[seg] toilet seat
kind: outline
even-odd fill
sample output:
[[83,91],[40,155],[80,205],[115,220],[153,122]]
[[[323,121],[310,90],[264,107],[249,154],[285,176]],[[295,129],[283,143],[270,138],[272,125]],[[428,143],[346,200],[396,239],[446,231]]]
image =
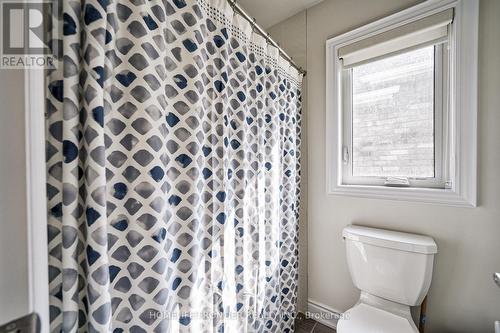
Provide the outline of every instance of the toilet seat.
[[342,319],[340,319],[337,325],[337,332],[340,333],[419,333],[413,321],[401,316],[388,312],[367,304],[361,303],[347,311]]

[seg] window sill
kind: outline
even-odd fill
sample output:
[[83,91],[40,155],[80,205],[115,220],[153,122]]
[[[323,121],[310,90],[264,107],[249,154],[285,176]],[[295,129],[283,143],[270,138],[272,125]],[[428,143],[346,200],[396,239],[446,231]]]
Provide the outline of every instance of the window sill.
[[420,188],[397,187],[377,186],[353,185],[342,185],[333,186],[328,192],[328,194],[363,198],[380,199],[402,201],[426,203],[459,207],[476,207],[476,203],[474,199],[465,196],[452,189]]

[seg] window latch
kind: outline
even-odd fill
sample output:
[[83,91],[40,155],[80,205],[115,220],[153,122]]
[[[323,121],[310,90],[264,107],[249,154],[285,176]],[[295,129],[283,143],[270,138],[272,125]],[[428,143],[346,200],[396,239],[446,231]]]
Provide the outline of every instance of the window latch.
[[349,151],[347,146],[343,146],[342,153],[342,159],[344,164],[348,164],[349,162]]
[[387,177],[384,184],[385,186],[394,187],[409,187],[410,185],[409,179],[406,177]]

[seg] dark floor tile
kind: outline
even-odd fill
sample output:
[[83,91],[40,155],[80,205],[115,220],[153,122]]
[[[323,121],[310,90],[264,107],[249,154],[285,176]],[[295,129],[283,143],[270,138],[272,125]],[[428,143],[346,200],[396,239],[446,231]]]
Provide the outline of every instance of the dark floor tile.
[[311,332],[314,333],[333,333],[337,332],[333,329],[320,323],[317,323],[315,326],[313,331]]
[[296,327],[294,333],[310,333],[313,331],[300,327]]
[[314,320],[307,318],[301,313],[299,313],[295,322],[296,329],[295,332],[298,333],[311,333],[316,323]]

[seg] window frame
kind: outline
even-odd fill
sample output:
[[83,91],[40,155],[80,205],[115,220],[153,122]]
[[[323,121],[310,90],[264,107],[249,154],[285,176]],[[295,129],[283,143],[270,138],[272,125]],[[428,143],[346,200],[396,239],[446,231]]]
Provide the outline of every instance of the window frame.
[[[476,177],[477,161],[477,73],[478,13],[478,5],[476,0],[439,0],[425,2],[362,27],[328,40],[326,44],[326,164],[327,194],[433,203],[457,206],[475,207],[477,203]],[[448,43],[449,56],[448,77],[449,95],[442,99],[448,104],[441,123],[450,125],[443,127],[443,140],[441,156],[445,154],[450,156],[442,159],[444,163],[441,169],[447,171],[443,179],[447,180],[445,186],[431,187],[412,186],[408,187],[392,187],[379,184],[353,183],[344,181],[343,150],[343,125],[344,119],[343,110],[342,73],[343,67],[337,55],[339,48],[349,44],[440,12],[449,8],[454,8],[454,19],[451,25]]]
[[[443,121],[447,116],[447,90],[445,86],[448,84],[447,75],[447,63],[449,55],[447,51],[447,43],[440,43],[434,46],[434,118],[433,122],[434,128],[434,177],[397,177],[395,178],[407,179],[410,185],[406,187],[419,188],[445,188],[449,182],[449,173],[446,169],[447,165],[444,154],[448,140],[444,140],[447,133],[448,124]],[[381,176],[353,176],[353,124],[352,119],[353,115],[352,92],[352,73],[353,67],[341,69],[341,73],[342,119],[342,183],[348,185],[384,186],[391,177]],[[373,61],[382,60],[378,58]]]

